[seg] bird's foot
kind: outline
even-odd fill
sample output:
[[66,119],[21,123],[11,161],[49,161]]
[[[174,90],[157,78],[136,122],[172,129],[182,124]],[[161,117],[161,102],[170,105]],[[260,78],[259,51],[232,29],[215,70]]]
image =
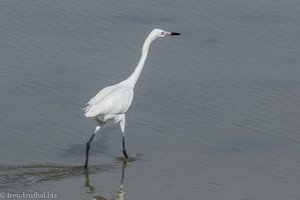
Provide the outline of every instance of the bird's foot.
[[121,161],[128,162],[132,162],[136,160],[137,159],[137,155],[128,155],[126,159],[126,157],[118,157],[117,159]]

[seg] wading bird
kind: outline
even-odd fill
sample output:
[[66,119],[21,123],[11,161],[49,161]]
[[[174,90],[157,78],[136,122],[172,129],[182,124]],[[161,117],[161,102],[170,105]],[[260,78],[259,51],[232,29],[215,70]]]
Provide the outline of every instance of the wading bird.
[[112,121],[116,123],[120,122],[120,126],[122,134],[122,143],[123,153],[127,160],[128,157],[125,145],[125,113],[129,108],[132,102],[134,94],[134,88],[137,81],[140,75],[146,60],[148,52],[150,45],[155,39],[162,38],[167,36],[180,35],[180,33],[173,32],[169,32],[159,29],[154,29],[148,36],[145,41],[142,50],[142,54],[137,66],[131,75],[125,80],[115,85],[109,86],[104,88],[95,95],[87,104],[84,110],[86,117],[93,117],[97,121],[97,125],[94,132],[88,141],[86,145],[86,152],[85,169],[88,165],[89,152],[91,144],[95,136],[102,126],[108,121]]

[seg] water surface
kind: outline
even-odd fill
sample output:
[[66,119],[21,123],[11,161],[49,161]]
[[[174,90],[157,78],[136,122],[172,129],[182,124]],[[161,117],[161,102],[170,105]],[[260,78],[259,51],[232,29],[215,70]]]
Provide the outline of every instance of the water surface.
[[[55,192],[60,199],[179,199],[238,199],[242,200],[271,199],[299,199],[300,171],[300,138],[299,134],[300,104],[300,42],[300,2],[291,0],[285,1],[258,0],[250,1],[195,1],[113,1],[30,1],[5,0],[0,2],[0,106],[1,110],[0,121],[1,145],[0,160],[0,192]],[[103,87],[116,83],[128,77],[138,61],[143,41],[151,30],[156,27],[171,31],[182,32],[181,36],[155,41],[151,47],[145,67],[135,89],[135,98],[126,120],[127,149],[130,154],[137,155],[137,159],[126,164],[118,159],[122,155],[119,125],[106,125],[93,143],[90,156],[90,171],[83,170],[85,145],[96,125],[93,120],[84,118],[82,111],[85,103]]]

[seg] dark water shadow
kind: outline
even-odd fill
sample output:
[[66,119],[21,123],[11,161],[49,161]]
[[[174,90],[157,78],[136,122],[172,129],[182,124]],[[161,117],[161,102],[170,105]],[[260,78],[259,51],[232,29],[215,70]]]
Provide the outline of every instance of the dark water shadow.
[[93,186],[90,180],[91,175],[109,171],[119,169],[121,168],[121,172],[119,188],[117,190],[110,199],[115,200],[120,200],[124,198],[124,184],[125,170],[127,163],[134,162],[139,159],[139,155],[129,156],[129,160],[122,157],[117,157],[112,164],[104,165],[95,165],[89,166],[87,170],[82,166],[72,166],[50,165],[35,165],[13,166],[0,166],[0,188],[2,191],[9,190],[13,190],[20,189],[24,190],[25,187],[31,186],[38,183],[50,181],[59,181],[67,178],[85,176],[85,182],[84,187],[88,188],[87,194],[92,195],[92,199],[103,200],[107,199],[96,193],[96,186]]
[[[10,189],[23,188],[27,186],[30,186],[37,183],[48,181],[55,181],[71,177],[81,176],[85,175],[86,171],[83,166],[71,166],[49,165],[28,165],[24,166],[0,166],[0,185],[1,189]],[[110,165],[94,165],[89,167],[89,173],[92,174],[100,173],[114,169],[118,167],[115,163]]]

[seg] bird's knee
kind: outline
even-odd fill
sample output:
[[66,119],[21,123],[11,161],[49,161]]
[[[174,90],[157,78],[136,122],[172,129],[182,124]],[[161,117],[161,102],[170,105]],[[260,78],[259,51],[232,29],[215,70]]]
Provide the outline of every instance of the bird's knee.
[[99,126],[98,125],[95,129],[94,134],[95,134],[99,131],[101,127]]

